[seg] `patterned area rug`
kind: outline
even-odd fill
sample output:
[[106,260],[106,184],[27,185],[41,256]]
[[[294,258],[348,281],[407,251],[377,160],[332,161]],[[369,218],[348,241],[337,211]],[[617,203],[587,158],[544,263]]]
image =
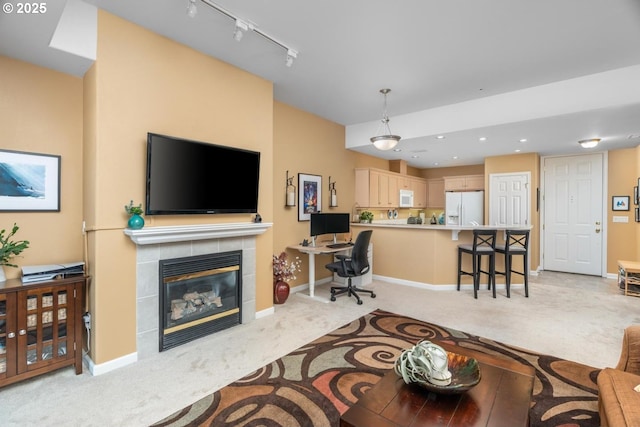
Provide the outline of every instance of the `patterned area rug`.
[[532,426],[547,427],[599,426],[596,379],[599,369],[514,347],[433,324],[380,310],[376,310],[312,342],[158,422],[153,426],[285,426],[290,427],[337,426],[341,415],[389,370],[402,350],[412,346],[421,339],[445,342],[515,360],[536,369],[536,373],[530,417]]

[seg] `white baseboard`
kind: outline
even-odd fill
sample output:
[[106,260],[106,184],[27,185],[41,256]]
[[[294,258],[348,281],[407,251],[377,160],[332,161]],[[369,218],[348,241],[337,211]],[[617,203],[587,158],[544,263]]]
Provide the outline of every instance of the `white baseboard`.
[[92,375],[96,376],[104,374],[134,363],[138,361],[137,351],[128,355],[120,357],[98,365],[95,364],[90,357],[86,353],[83,357]]
[[258,319],[272,315],[275,313],[275,309],[273,306],[269,308],[264,310],[258,311],[256,312],[255,319]]

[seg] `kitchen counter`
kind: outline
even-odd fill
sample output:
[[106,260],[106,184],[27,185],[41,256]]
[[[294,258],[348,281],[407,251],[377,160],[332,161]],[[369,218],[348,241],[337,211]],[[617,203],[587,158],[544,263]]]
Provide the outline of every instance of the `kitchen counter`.
[[[433,288],[439,288],[443,285],[449,285],[445,289],[454,289],[457,285],[457,244],[473,243],[473,230],[481,228],[503,230],[507,228],[523,228],[528,229],[532,227],[468,226],[460,226],[421,224],[407,224],[405,220],[376,220],[372,223],[351,223],[354,236],[362,230],[374,230],[372,235],[374,275],[389,280],[413,286]],[[504,271],[503,257],[496,256],[496,267],[497,271]],[[504,289],[504,276],[497,274],[498,290]],[[463,257],[463,267],[470,272],[470,257]],[[463,276],[462,281],[463,286],[471,286],[471,277]],[[520,284],[521,276],[511,276],[515,286]],[[519,257],[514,260],[516,270],[522,268]],[[503,242],[505,234],[499,232],[497,242]],[[486,282],[483,278],[480,290],[487,290]]]
[[407,223],[407,219],[393,219],[389,220],[375,220],[371,223],[351,223],[352,226],[370,227],[375,228],[379,227],[392,228],[406,228],[414,230],[427,230],[450,231],[452,240],[458,240],[460,231],[471,231],[475,229],[495,229],[502,231],[508,229],[531,229],[531,226],[522,226],[518,227],[512,226],[507,227],[503,226],[477,225],[479,226],[465,225],[448,225],[432,224],[428,223],[424,224],[411,224]]

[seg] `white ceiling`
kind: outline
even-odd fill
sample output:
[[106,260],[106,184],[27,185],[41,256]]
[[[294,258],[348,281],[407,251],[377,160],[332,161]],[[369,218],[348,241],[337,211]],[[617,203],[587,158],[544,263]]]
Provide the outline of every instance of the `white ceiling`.
[[[593,137],[603,138],[596,151],[638,146],[640,140],[640,0],[404,0],[395,2],[380,0],[212,0],[220,6],[299,53],[291,69],[284,66],[285,50],[254,33],[247,33],[239,43],[233,39],[234,21],[197,0],[198,14],[192,19],[186,15],[188,0],[86,0],[90,4],[274,82],[274,97],[280,101],[346,126],[348,148],[388,159],[403,158],[414,167],[454,166],[481,163],[484,156],[533,151],[546,155],[580,153],[577,140]],[[0,13],[0,53],[81,77],[94,60],[48,47],[66,3],[59,0],[46,2],[47,12],[39,14]],[[373,149],[367,138],[377,133],[382,112],[381,88],[392,88],[388,101],[391,131],[404,137],[399,146],[402,152],[383,152]],[[86,22],[74,22],[86,32]],[[482,135],[488,138],[484,143],[477,142]],[[446,139],[434,138],[441,133]]]

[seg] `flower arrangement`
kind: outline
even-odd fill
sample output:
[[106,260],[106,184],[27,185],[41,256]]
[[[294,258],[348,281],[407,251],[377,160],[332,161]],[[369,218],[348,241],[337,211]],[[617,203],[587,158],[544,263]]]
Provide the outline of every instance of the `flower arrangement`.
[[137,206],[133,206],[133,200],[131,200],[129,204],[124,206],[126,212],[130,215],[138,214],[139,215],[143,213],[142,204],[140,204]]
[[14,267],[18,266],[9,262],[13,257],[19,255],[24,250],[28,248],[30,242],[26,240],[18,241],[12,241],[10,240],[20,228],[14,223],[13,227],[10,233],[5,236],[6,230],[4,229],[0,230],[0,266],[4,265]]
[[296,279],[296,273],[301,271],[300,268],[301,261],[298,256],[294,261],[289,262],[287,259],[287,255],[285,252],[281,252],[279,256],[273,255],[273,269],[274,283],[281,281],[285,282],[287,281]]

